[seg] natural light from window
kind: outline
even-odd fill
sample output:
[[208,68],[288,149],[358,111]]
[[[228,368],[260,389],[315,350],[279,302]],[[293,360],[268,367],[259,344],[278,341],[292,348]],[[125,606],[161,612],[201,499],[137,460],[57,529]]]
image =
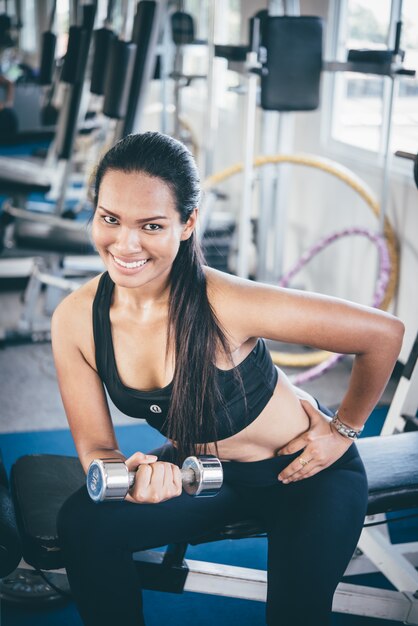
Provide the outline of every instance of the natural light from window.
[[[390,79],[378,76],[344,72],[336,75],[335,83],[332,131],[332,137],[338,141],[370,151],[382,154],[384,143],[382,130],[384,125],[385,101],[388,97]],[[335,52],[340,60],[346,60],[346,50],[351,49],[386,49],[389,35],[391,10],[391,0],[347,0],[345,7],[346,13],[339,26],[338,48]],[[392,119],[392,148],[416,153],[418,148],[418,80],[403,77],[397,79],[397,87],[395,91],[395,101]],[[402,30],[401,47],[405,52],[404,67],[418,70],[418,2],[414,0],[404,0],[402,11]]]

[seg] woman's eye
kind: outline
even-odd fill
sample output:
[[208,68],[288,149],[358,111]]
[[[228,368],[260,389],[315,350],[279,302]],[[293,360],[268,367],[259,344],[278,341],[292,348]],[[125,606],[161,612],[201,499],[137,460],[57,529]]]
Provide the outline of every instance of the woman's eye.
[[103,216],[103,219],[105,223],[113,225],[118,223],[116,218],[112,216]]
[[154,231],[161,230],[162,227],[158,224],[146,224],[144,227],[144,229]]

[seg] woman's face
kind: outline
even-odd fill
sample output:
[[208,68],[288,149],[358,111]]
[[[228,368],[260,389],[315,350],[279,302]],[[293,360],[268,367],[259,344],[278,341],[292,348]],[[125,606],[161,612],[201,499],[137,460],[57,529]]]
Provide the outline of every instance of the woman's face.
[[179,214],[176,209],[174,197],[169,187],[163,180],[135,172],[128,173],[111,169],[103,177],[99,191],[97,207],[93,218],[92,233],[93,242],[105,265],[113,282],[122,287],[136,287],[144,285],[157,278],[167,279],[181,242],[190,237],[196,224],[197,209],[194,210],[186,224],[181,223]]

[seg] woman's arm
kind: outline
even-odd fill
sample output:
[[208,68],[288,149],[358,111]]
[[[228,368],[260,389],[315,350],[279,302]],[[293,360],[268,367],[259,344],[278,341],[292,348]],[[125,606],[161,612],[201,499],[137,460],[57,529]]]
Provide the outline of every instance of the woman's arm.
[[210,289],[222,310],[222,317],[238,343],[242,343],[250,337],[259,336],[278,341],[306,345],[333,352],[356,355],[347,391],[339,409],[340,420],[355,428],[361,428],[382,394],[392,372],[401,348],[404,330],[404,324],[392,315],[376,309],[328,296],[265,285],[228,276],[212,270],[208,273]]
[[[401,347],[404,329],[403,323],[391,315],[378,310],[330,297],[287,289],[278,288],[250,282],[208,270],[208,292],[220,319],[233,345],[240,346],[251,337],[259,336],[288,343],[302,344],[338,353],[354,354],[355,358],[347,390],[339,408],[339,417],[346,425],[355,429],[361,428],[382,394],[392,371]],[[280,472],[278,479],[285,484],[309,478],[332,464],[344,454],[354,441],[339,432],[325,415],[303,399],[301,403],[309,419],[309,429],[286,444],[278,453],[284,455],[302,452]]]
[[52,346],[59,387],[65,410],[78,455],[85,471],[94,458],[117,457],[124,461],[126,457],[119,451],[114,431],[105,394],[102,383],[97,373],[87,361],[83,355],[80,343],[87,336],[86,329],[86,321],[81,311],[82,307],[76,297],[69,296],[58,306],[53,315],[51,324]]
[[54,313],[51,326],[53,352],[60,390],[67,417],[80,461],[86,473],[92,460],[100,458],[119,458],[127,465],[129,470],[136,472],[135,485],[125,499],[132,503],[146,502],[157,503],[180,495],[182,491],[181,469],[170,463],[158,461],[157,456],[136,452],[128,458],[119,450],[103,386],[99,376],[83,354],[82,347],[93,341],[88,330],[91,307],[83,305],[83,298],[76,292],[61,303]]

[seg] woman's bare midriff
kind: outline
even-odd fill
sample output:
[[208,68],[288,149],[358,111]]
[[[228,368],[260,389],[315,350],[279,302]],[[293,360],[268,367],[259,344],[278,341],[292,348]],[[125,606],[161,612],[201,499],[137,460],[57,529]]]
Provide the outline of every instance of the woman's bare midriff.
[[[307,430],[309,425],[308,417],[300,401],[301,398],[307,399],[316,407],[316,403],[311,395],[293,386],[285,374],[280,369],[278,381],[272,397],[260,415],[248,426],[238,433],[226,439],[217,442],[219,459],[223,461],[232,461],[249,462],[262,460],[276,456],[278,450],[290,441]],[[206,453],[216,455],[215,443],[208,443]],[[203,447],[196,452],[199,454],[203,453]]]

